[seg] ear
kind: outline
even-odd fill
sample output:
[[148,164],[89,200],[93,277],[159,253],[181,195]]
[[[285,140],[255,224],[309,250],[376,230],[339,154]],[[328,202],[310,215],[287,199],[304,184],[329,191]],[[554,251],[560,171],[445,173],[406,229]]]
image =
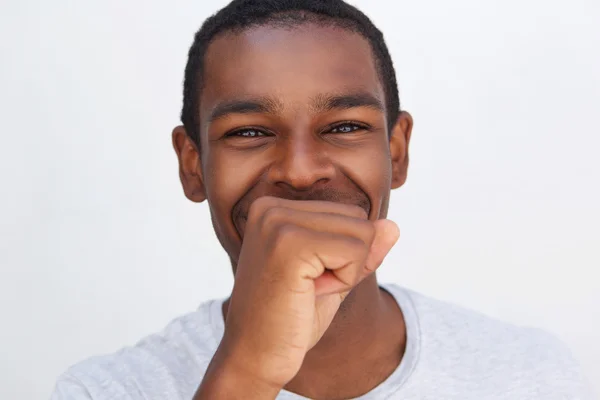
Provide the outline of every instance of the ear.
[[392,166],[392,189],[396,189],[400,187],[406,182],[409,160],[408,150],[413,126],[413,120],[409,112],[401,111],[391,133],[390,140],[390,151]]
[[194,141],[189,136],[183,126],[177,126],[172,133],[172,140],[173,146],[178,158],[179,164],[179,172],[180,178],[186,197],[193,202],[203,202],[206,198],[206,193],[203,181],[200,154]]

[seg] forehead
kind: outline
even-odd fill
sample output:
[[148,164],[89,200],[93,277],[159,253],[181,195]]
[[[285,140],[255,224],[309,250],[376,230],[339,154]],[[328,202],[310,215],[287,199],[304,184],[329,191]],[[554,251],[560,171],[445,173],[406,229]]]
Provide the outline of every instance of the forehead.
[[322,94],[351,92],[357,90],[369,92],[383,103],[385,99],[370,44],[363,36],[345,29],[332,26],[323,26],[308,23],[291,28],[264,26],[254,27],[237,33],[229,32],[219,36],[209,45],[205,58],[202,95],[200,105],[203,112],[209,110],[219,102],[249,97],[275,97],[287,108],[307,107],[311,99]]

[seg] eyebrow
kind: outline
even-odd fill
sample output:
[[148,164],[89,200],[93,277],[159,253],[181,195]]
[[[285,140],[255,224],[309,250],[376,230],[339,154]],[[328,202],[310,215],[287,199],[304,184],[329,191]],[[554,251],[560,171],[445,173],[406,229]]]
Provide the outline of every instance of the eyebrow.
[[[311,106],[311,110],[316,113],[338,110],[344,110],[361,107],[368,107],[383,112],[385,111],[383,104],[378,98],[367,92],[356,92],[352,93],[335,95],[331,94],[322,94],[313,98]],[[232,114],[250,114],[254,113],[275,114],[282,111],[284,107],[282,103],[276,99],[264,97],[227,101],[221,103],[214,107],[209,116],[209,123]]]
[[364,107],[372,108],[378,111],[385,111],[383,104],[377,97],[367,92],[357,92],[353,93],[336,95],[319,95],[314,98],[312,106],[313,111],[317,113],[335,110],[344,110],[353,108]]
[[232,114],[241,114],[260,113],[275,114],[283,109],[283,105],[278,101],[274,99],[266,97],[260,97],[258,98],[254,98],[248,99],[227,101],[219,104],[212,110],[209,117],[209,121],[212,122],[216,120]]

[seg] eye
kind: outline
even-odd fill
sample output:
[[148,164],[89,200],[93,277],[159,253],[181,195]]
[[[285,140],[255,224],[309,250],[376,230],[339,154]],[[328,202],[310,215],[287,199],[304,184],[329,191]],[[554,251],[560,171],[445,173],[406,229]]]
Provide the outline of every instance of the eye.
[[268,134],[258,129],[254,128],[244,128],[246,129],[242,129],[231,132],[225,135],[228,137],[235,137],[252,138],[259,137],[268,136]]
[[364,125],[356,123],[350,122],[345,122],[347,123],[342,123],[334,126],[326,133],[330,133],[345,134],[350,133],[361,130],[365,130],[369,128],[368,127]]

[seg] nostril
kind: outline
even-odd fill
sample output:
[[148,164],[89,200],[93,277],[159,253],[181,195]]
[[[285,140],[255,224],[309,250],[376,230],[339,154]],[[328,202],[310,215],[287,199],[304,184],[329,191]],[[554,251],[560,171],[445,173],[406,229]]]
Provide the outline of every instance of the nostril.
[[327,177],[322,178],[312,179],[307,179],[304,181],[297,179],[293,181],[277,181],[275,184],[278,188],[290,193],[299,199],[307,194],[316,190],[320,190],[331,182],[331,179]]
[[318,159],[311,157],[301,156],[303,157],[287,157],[273,164],[269,172],[269,177],[271,182],[286,186],[286,185],[300,191],[308,190],[315,184],[320,185],[328,182],[336,176],[336,169],[332,163],[328,160]]

